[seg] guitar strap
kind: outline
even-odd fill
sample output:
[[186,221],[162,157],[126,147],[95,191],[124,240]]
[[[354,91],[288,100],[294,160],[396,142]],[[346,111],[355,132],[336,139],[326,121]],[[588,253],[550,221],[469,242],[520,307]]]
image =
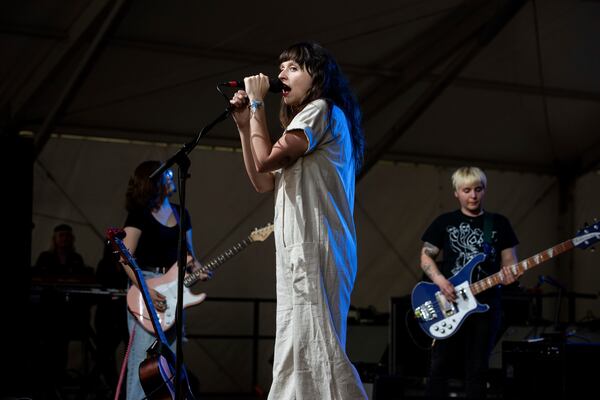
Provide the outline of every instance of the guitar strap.
[[180,224],[180,220],[179,213],[176,207],[175,207],[171,204],[170,204],[172,211],[177,222],[177,224]]
[[151,346],[147,349],[147,353],[153,355],[158,355],[162,356],[167,360],[170,365],[175,365],[175,357],[170,347],[165,343],[158,339],[156,339]]
[[484,212],[483,231],[484,229],[483,236],[483,247],[484,253],[488,256],[493,255],[495,251],[492,245],[492,240],[493,218],[493,213]]
[[[492,213],[484,212],[483,229],[483,251],[487,259],[493,258],[495,255],[495,250],[492,244],[493,215]],[[485,271],[481,264],[479,264],[476,269],[476,273],[475,277],[478,280],[490,275]]]

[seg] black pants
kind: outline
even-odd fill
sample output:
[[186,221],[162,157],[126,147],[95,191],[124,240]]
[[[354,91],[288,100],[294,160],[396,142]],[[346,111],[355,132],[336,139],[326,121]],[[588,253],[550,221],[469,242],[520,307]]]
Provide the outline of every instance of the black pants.
[[495,342],[495,337],[500,325],[500,312],[495,308],[483,313],[473,313],[465,319],[459,331],[449,338],[436,341],[431,352],[431,361],[429,377],[426,394],[429,399],[444,399],[448,394],[448,380],[453,378],[464,380],[466,399],[485,399],[489,356]]

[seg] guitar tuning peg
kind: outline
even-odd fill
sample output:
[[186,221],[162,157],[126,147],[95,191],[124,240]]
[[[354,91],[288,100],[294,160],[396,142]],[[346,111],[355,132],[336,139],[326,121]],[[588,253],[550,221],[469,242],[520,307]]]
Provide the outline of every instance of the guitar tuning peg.
[[586,228],[590,225],[589,224],[586,220],[583,225],[585,229]]
[[595,247],[593,246],[589,248],[591,249],[590,250],[591,252],[595,252]]

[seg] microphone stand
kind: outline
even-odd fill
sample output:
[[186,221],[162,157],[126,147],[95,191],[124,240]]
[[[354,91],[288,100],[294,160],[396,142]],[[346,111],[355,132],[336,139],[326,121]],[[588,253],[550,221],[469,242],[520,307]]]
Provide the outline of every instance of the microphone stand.
[[178,173],[180,207],[179,230],[179,251],[177,264],[178,268],[177,293],[176,314],[176,347],[175,400],[181,399],[182,392],[181,383],[183,359],[182,339],[183,333],[183,283],[185,275],[185,269],[187,257],[187,246],[184,228],[187,221],[185,202],[186,180],[189,176],[188,172],[191,162],[188,155],[197,145],[203,135],[219,123],[227,119],[231,112],[231,107],[227,107],[227,109],[200,131],[194,140],[187,143],[176,153],[166,161],[150,175],[149,180],[161,175],[174,164],[177,164],[179,168]]

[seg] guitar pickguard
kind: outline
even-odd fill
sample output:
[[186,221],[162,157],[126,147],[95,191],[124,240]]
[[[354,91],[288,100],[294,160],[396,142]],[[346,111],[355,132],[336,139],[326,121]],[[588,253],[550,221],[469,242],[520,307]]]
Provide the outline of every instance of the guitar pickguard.
[[[170,281],[170,282],[156,286],[155,289],[160,293],[165,296],[166,306],[166,310],[159,314],[159,319],[162,326],[168,328],[174,324],[176,316],[177,286],[177,281]],[[192,293],[189,288],[183,286],[183,305],[186,309],[188,306],[197,304],[203,301],[205,297],[204,294],[197,296]]]
[[438,290],[436,297],[440,310],[440,318],[430,324],[428,328],[431,336],[439,338],[444,338],[452,335],[460,325],[464,318],[477,308],[477,302],[469,288],[469,282],[464,282],[455,288],[457,297],[455,302],[450,302]]
[[448,301],[435,283],[421,282],[412,290],[412,302],[414,314],[422,329],[431,337],[435,339],[444,339],[453,335],[460,327],[465,318],[473,312],[483,312],[488,310],[489,306],[478,303],[470,288],[470,282],[471,274],[475,266],[482,262],[485,258],[485,254],[480,254],[475,257],[460,271],[448,280],[453,284],[457,296],[454,302]]

